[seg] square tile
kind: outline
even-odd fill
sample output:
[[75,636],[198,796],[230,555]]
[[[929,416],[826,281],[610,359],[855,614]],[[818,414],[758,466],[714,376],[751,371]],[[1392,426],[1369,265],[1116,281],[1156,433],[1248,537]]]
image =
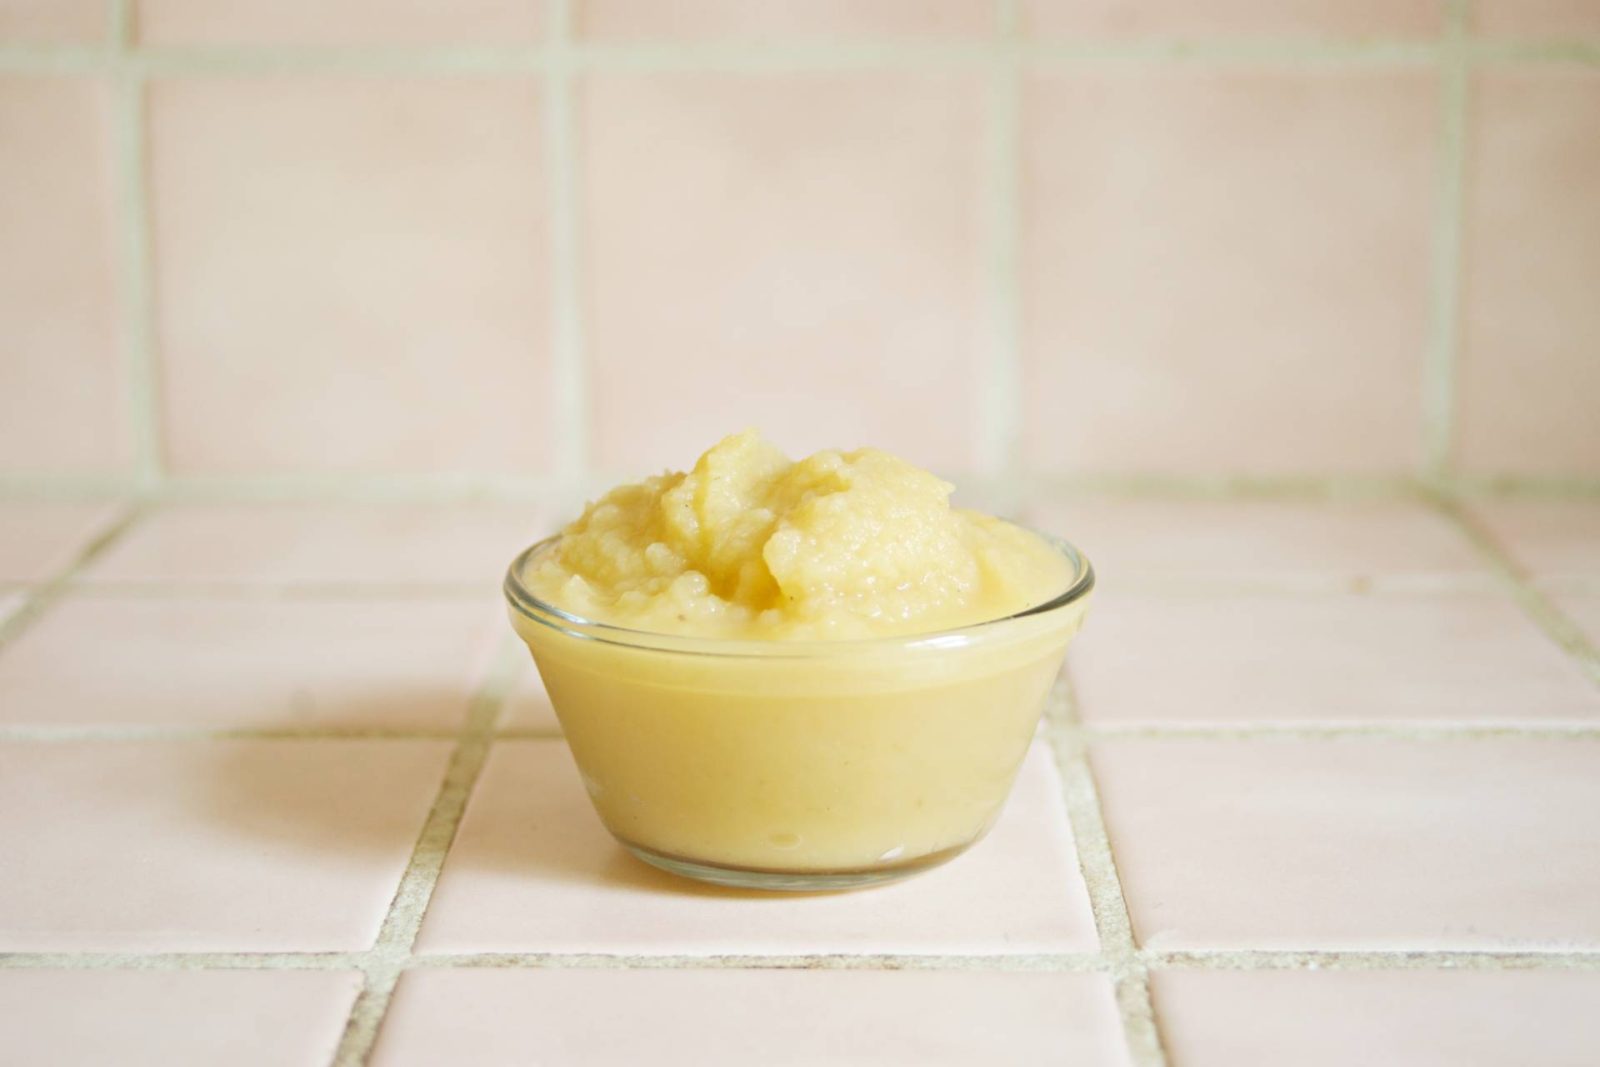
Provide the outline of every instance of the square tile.
[[1420,393],[1427,327],[1437,126],[1437,75],[1425,69],[1216,67],[1164,69],[1136,66],[1031,77],[1023,91],[1022,276],[1026,459],[1036,470],[1182,474],[1373,473],[1412,467],[1421,457]]
[[137,6],[137,31],[142,43],[154,45],[294,45],[298,46],[379,45],[437,46],[471,44],[502,45],[531,42],[538,37],[543,5],[529,0],[412,0],[400,5],[374,0],[344,0],[332,5],[311,0],[140,0]]
[[1322,586],[1378,579],[1415,584],[1465,584],[1488,579],[1487,567],[1463,533],[1438,513],[1415,503],[1378,501],[1328,502],[1090,498],[1034,502],[1026,511],[1026,521],[1081,546],[1094,564],[1102,590],[1127,585],[1174,585],[1271,582],[1286,585]]
[[0,504],[0,582],[30,583],[50,580],[71,565],[97,533],[102,532],[122,510],[122,505],[102,502],[51,502],[7,501]]
[[1326,37],[1421,36],[1436,33],[1441,27],[1441,5],[1435,0],[1288,0],[1208,0],[1203,4],[1185,3],[1180,0],[1142,0],[1137,4],[1108,0],[1022,0],[1020,16],[1025,33],[1040,37],[1120,38],[1142,36],[1193,38],[1234,37]]
[[325,741],[0,743],[0,853],[6,856],[7,876],[0,880],[0,951],[42,952],[315,951],[364,950],[372,944],[437,791],[451,746],[447,741]]
[[1140,943],[1146,949],[1475,950],[1593,949],[1600,944],[1600,849],[1600,741],[1574,739],[1344,740],[1167,740],[1098,742],[1090,751],[1115,855]]
[[167,459],[177,474],[541,473],[552,453],[545,235],[539,104],[533,78],[266,78],[157,81],[150,90],[150,167]]
[[1563,611],[1588,638],[1591,643],[1600,648],[1600,592],[1591,593],[1575,592],[1556,592],[1551,595],[1559,610]]
[[1479,502],[1469,506],[1469,510],[1479,518],[1516,562],[1538,581],[1600,581],[1600,500],[1504,500]]
[[506,568],[520,550],[554,532],[555,523],[539,505],[336,505],[287,503],[275,504],[169,505],[145,516],[85,572],[88,581],[193,585],[289,585],[419,587],[448,584],[482,586],[486,600],[495,599]]
[[1445,722],[1478,724],[1553,723],[1600,724],[1600,692],[1507,596],[1495,593],[1351,595],[1110,593],[1095,605],[1092,621],[1069,653],[1084,721],[1106,725],[1288,723],[1300,724]]
[[421,952],[554,951],[636,954],[973,953],[1093,951],[1097,938],[1053,766],[1042,749],[1031,753],[1004,813],[988,837],[964,857],[902,883],[851,893],[804,895],[738,893],[683,880],[649,867],[622,851],[595,816],[562,741],[508,741],[497,744],[465,815],[418,941]]
[[1556,37],[1564,35],[1580,35],[1592,38],[1600,34],[1600,6],[1592,0],[1476,0],[1473,6],[1477,29],[1486,34],[1527,37]]
[[85,78],[0,76],[0,158],[13,162],[0,170],[0,349],[0,473],[109,472],[126,468],[132,459],[115,277],[117,268],[110,155],[109,101],[105,87]]
[[581,37],[609,41],[688,40],[755,40],[774,43],[792,43],[796,40],[926,39],[983,38],[994,30],[993,4],[981,0],[815,0],[801,5],[767,0],[675,0],[670,5],[646,0],[587,0],[574,11]]
[[227,1063],[236,1067],[271,1067],[328,1062],[337,1046],[350,1007],[361,986],[361,975],[355,972],[247,970],[223,971],[169,971],[39,970],[0,970],[0,1029],[6,1033],[6,1061],[18,1064],[116,1064],[120,1067],[168,1067],[175,1064]]
[[498,725],[501,729],[558,734],[561,729],[542,679],[530,660],[518,679],[501,714]]
[[89,43],[104,40],[107,30],[107,16],[110,6],[102,0],[0,0],[0,41],[9,44],[34,44]]
[[582,87],[586,301],[595,461],[602,469],[639,475],[688,464],[721,436],[754,424],[795,456],[821,448],[878,445],[947,472],[973,467],[976,425],[973,399],[984,359],[980,208],[983,82],[973,74],[847,72],[800,74],[595,74]]
[[1350,971],[1163,972],[1152,975],[1152,990],[1167,1051],[1174,1061],[1194,1067],[1233,1067],[1240,1064],[1292,1063],[1300,1067],[1342,1067],[1349,1064],[1387,1062],[1416,1067],[1469,1067],[1519,1063],[1571,1067],[1592,1063],[1600,1041],[1600,1019],[1591,1007],[1600,1000],[1600,974],[1588,972],[1530,971]]
[[390,599],[362,602],[266,599],[114,598],[77,595],[54,605],[0,655],[0,723],[63,725],[145,725],[283,729],[457,729],[504,630],[503,612],[483,603]]
[[1457,456],[1461,468],[1475,474],[1530,473],[1593,477],[1600,469],[1600,419],[1596,419],[1594,397],[1600,394],[1600,305],[1594,298],[1600,263],[1600,153],[1600,71],[1555,65],[1480,68],[1472,85],[1464,216],[1462,313]]
[[1109,979],[1102,975],[1057,973],[812,970],[480,970],[411,970],[402,979],[373,1060],[383,1067],[467,1060],[476,1064],[736,1064],[899,1063],[920,1065],[994,1063],[1129,1064]]

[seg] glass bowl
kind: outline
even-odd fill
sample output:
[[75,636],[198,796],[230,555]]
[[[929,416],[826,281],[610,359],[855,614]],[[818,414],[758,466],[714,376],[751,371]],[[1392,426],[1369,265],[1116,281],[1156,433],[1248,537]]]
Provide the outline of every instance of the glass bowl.
[[534,596],[522,578],[560,539],[553,537],[527,548],[512,562],[504,583],[512,624],[532,652],[593,805],[608,830],[638,858],[675,874],[733,887],[804,891],[850,888],[898,879],[948,861],[981,838],[999,814],[1033,735],[1068,643],[1081,626],[1095,581],[1089,561],[1068,543],[1046,537],[1071,563],[1074,579],[1062,594],[1019,614],[956,629],[895,637],[817,642],[714,639],[643,632],[582,619]]

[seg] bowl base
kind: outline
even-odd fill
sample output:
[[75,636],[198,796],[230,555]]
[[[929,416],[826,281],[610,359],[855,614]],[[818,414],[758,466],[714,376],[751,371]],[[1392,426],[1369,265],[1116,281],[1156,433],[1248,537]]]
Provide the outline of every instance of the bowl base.
[[896,881],[943,864],[965,851],[971,842],[895,863],[859,869],[805,871],[749,868],[718,865],[666,854],[625,841],[621,841],[625,848],[644,862],[678,876],[726,887],[783,892],[822,892],[864,888]]

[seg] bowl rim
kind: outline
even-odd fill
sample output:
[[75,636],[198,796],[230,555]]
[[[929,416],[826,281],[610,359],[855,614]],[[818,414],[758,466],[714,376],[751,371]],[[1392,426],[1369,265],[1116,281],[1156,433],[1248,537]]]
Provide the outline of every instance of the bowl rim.
[[557,545],[563,535],[558,533],[531,544],[516,555],[507,570],[501,587],[512,615],[575,638],[636,649],[717,657],[783,659],[864,654],[894,650],[947,650],[1003,638],[1020,630],[1035,632],[1028,622],[1058,615],[1087,598],[1097,584],[1094,568],[1082,551],[1064,539],[1018,524],[1041,538],[1068,559],[1074,570],[1073,581],[1057,596],[1015,613],[954,628],[886,636],[832,640],[770,640],[679,635],[635,629],[588,619],[561,608],[535,595],[522,580],[522,575],[535,557]]

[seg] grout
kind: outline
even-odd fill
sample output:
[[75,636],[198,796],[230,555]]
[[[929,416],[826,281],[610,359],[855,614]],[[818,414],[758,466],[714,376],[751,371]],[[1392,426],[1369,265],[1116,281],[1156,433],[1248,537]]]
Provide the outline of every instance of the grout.
[[1600,951],[1564,950],[1536,951],[1509,950],[1493,951],[1453,950],[1199,950],[1195,951],[1143,953],[1143,957],[1154,970],[1403,970],[1426,969],[1484,970],[1600,970]]
[[985,140],[981,199],[984,205],[985,261],[984,273],[989,318],[986,357],[981,362],[978,402],[978,466],[998,485],[998,513],[1015,513],[1020,503],[1020,430],[1022,419],[1023,373],[1020,343],[1020,266],[1022,142],[1021,133],[1021,74],[1016,51],[1017,13],[1015,0],[999,0],[996,8],[998,43],[988,72],[987,135]]
[[557,476],[569,491],[581,488],[587,475],[590,434],[590,411],[584,339],[579,253],[579,156],[571,36],[572,3],[568,0],[548,0],[546,6],[551,38],[543,84],[543,142],[548,179],[547,206],[550,230],[549,251],[552,385],[549,401],[555,405],[547,423],[554,438]]
[[1130,916],[1079,723],[1075,697],[1068,669],[1064,667],[1049,697],[1046,710],[1047,735],[1063,784],[1063,795],[1085,884],[1088,888],[1097,935],[1113,976],[1115,997],[1125,1037],[1133,1062],[1140,1067],[1165,1067],[1167,1059],[1150,994],[1147,965],[1139,953]]
[[1233,724],[1112,724],[1084,726],[1080,728],[1087,740],[1117,740],[1178,741],[1201,740],[1233,741],[1240,740],[1316,740],[1469,741],[1517,738],[1545,740],[1600,740],[1600,724],[1589,722],[1553,723],[1465,723],[1416,721],[1399,723],[1373,722],[1329,723],[1252,722]]
[[414,957],[407,966],[414,969],[488,968],[493,969],[800,969],[823,970],[948,970],[1090,972],[1105,970],[1105,958],[1095,953],[1010,954],[978,954],[968,955],[896,953],[888,954],[799,954],[633,955],[598,953],[509,953],[434,954]]
[[1445,46],[1440,58],[1440,133],[1434,226],[1429,322],[1423,385],[1424,477],[1433,484],[1451,475],[1457,399],[1456,388],[1460,350],[1460,315],[1463,279],[1462,255],[1465,207],[1467,112],[1469,106],[1468,63],[1465,52],[1471,0],[1447,0]]
[[34,724],[0,725],[0,743],[131,742],[278,741],[339,741],[362,740],[409,741],[452,741],[459,739],[460,731],[445,729],[412,729],[377,726],[279,727],[249,727],[166,725],[100,725],[92,724]]
[[0,622],[0,651],[17,638],[26,628],[69,588],[74,578],[88,566],[134,525],[142,515],[142,506],[136,503],[127,505],[104,524],[96,534],[87,541],[70,562],[49,579],[28,589],[23,595],[23,602]]
[[287,952],[0,952],[0,969],[107,970],[358,970],[364,966],[368,956],[365,952]]
[[336,1066],[364,1064],[370,1055],[391,1002],[396,983],[409,958],[449,850],[494,741],[494,726],[522,667],[519,641],[511,634],[503,638],[490,671],[469,712],[435,800],[423,826],[364,968],[367,979],[351,1010],[333,1062]]
[[1600,684],[1600,654],[1581,629],[1542,592],[1512,556],[1477,518],[1457,501],[1441,499],[1435,502],[1438,510],[1455,525],[1485,560],[1525,613],[1542,632],[1565,652],[1591,681]]

